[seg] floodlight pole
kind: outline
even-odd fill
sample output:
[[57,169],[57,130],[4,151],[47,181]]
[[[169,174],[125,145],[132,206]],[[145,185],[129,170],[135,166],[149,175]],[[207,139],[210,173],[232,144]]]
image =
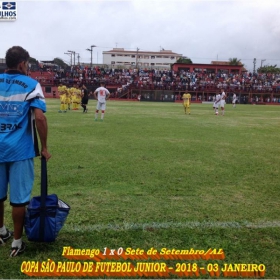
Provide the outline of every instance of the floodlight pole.
[[261,67],[262,69],[262,64],[265,60],[266,62],[266,59],[262,59],[261,62]]
[[80,57],[79,53],[75,53],[77,54],[78,61],[78,65],[80,65],[80,60],[79,62]]
[[91,52],[91,69],[92,67],[92,56],[93,48],[97,46],[94,45],[91,45],[89,49],[88,47],[86,50]]
[[67,51],[73,54],[74,54],[74,67],[75,65],[75,56],[76,52],[74,51],[69,50]]
[[71,60],[70,59],[70,64],[72,67],[72,53],[68,52],[67,53],[63,53],[69,55]]

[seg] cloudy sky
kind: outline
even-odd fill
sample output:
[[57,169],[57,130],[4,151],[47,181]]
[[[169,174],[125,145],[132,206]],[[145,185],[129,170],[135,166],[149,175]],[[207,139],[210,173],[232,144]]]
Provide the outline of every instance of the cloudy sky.
[[280,68],[280,0],[218,0],[128,0],[124,1],[114,0],[97,0],[85,1],[81,0],[51,1],[44,0],[36,1],[27,1],[21,0],[16,2],[17,6],[17,20],[13,22],[0,22],[1,41],[0,48],[0,58],[4,58],[6,50],[13,45],[20,45],[27,49],[31,56],[39,60],[51,60],[58,57],[69,63],[71,57],[66,54],[69,50],[74,51],[80,55],[80,62],[90,62],[90,52],[86,50],[92,45],[97,45],[93,50],[93,63],[103,63],[102,52],[116,47],[128,50],[158,51],[162,48],[187,56],[195,63],[210,63],[214,60],[227,61],[231,58],[239,58],[248,70],[253,70],[253,59],[256,58],[256,69],[261,65],[276,65]]

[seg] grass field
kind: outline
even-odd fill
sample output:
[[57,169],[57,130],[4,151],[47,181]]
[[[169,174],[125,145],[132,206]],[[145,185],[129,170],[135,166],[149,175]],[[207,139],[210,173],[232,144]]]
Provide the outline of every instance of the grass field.
[[[104,122],[94,122],[94,113],[96,101],[90,100],[88,114],[83,114],[81,110],[58,114],[59,100],[47,99],[48,110],[49,138],[48,144],[52,157],[48,163],[49,193],[55,193],[72,207],[66,222],[55,243],[47,244],[27,242],[27,250],[23,255],[12,259],[8,257],[10,244],[1,248],[0,273],[1,278],[30,278],[20,271],[21,263],[28,260],[44,261],[49,258],[55,261],[67,261],[61,256],[64,245],[76,248],[114,248],[127,247],[148,249],[152,247],[157,248],[196,249],[223,248],[226,257],[224,260],[190,260],[200,265],[204,265],[210,262],[222,265],[226,263],[264,264],[266,268],[265,278],[280,278],[280,176],[279,172],[280,160],[280,106],[254,105],[239,105],[234,109],[227,103],[225,116],[215,116],[211,104],[191,104],[191,115],[184,115],[182,104],[164,103],[108,101]],[[33,194],[38,196],[40,185],[40,160],[36,159],[36,177]],[[6,225],[11,229],[10,206],[6,202]],[[170,265],[175,265],[173,260],[165,260]],[[206,274],[197,278],[211,278]]]

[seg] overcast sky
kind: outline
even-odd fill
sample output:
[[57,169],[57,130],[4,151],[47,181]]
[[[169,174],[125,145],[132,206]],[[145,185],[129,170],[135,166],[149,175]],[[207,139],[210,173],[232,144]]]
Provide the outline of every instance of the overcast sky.
[[128,50],[153,51],[158,51],[162,48],[187,56],[195,63],[210,63],[214,60],[227,61],[231,58],[239,58],[248,70],[253,70],[253,59],[256,58],[256,69],[260,66],[263,59],[262,65],[277,65],[280,69],[280,0],[233,0],[222,0],[218,1],[212,0],[129,0],[123,1],[111,0],[98,0],[84,1],[80,0],[52,1],[27,1],[22,0],[16,1],[17,7],[17,20],[13,22],[0,22],[1,39],[0,48],[0,58],[4,58],[6,50],[13,45],[20,45],[28,50],[31,56],[39,60],[51,60],[58,57],[69,63],[71,57],[66,54],[68,50],[74,51],[80,55],[80,62],[90,62],[90,52],[85,50],[92,45],[97,45],[93,50],[93,63],[103,63],[102,52],[116,47]]

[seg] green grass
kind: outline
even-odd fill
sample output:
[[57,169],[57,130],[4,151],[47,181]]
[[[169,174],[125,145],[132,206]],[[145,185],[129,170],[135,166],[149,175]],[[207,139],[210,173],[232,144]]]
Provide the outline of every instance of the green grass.
[[[163,247],[181,249],[193,249],[224,248],[226,259],[217,263],[249,263],[266,264],[266,278],[277,278],[280,274],[280,207],[279,197],[280,135],[279,131],[280,115],[280,106],[238,105],[234,110],[230,104],[226,105],[225,117],[213,115],[212,104],[191,104],[191,115],[185,115],[181,104],[168,103],[131,102],[108,101],[104,122],[94,122],[95,101],[90,100],[89,113],[83,114],[81,110],[58,114],[59,100],[47,99],[48,108],[49,140],[48,144],[52,157],[48,163],[49,193],[55,193],[72,207],[66,222],[54,244],[38,244],[27,241],[27,250],[23,255],[12,259],[8,258],[10,244],[1,248],[0,273],[1,278],[30,278],[20,271],[21,262],[28,260],[44,261],[49,258],[55,261],[67,261],[61,256],[63,246],[71,246],[75,248],[111,248],[128,247],[148,249],[153,246],[159,250]],[[40,160],[35,159],[36,175],[33,194],[38,196],[40,187]],[[6,202],[6,225],[11,229],[10,206]],[[191,261],[202,264],[204,261]]]

